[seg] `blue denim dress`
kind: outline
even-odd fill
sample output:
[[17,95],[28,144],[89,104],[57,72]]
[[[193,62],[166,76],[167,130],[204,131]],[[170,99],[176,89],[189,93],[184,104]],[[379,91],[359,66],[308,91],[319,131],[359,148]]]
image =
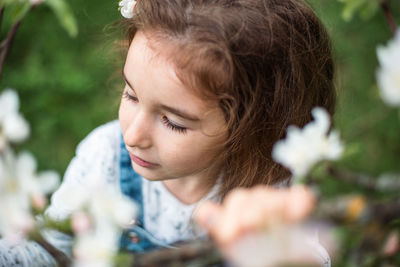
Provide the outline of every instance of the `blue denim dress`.
[[144,219],[144,215],[142,193],[142,177],[135,172],[131,164],[131,160],[123,139],[121,134],[120,149],[120,187],[123,194],[135,201],[138,206],[138,214],[134,223],[122,233],[120,241],[120,250],[127,251],[134,253],[143,252],[162,247],[173,247],[155,238],[152,234],[145,230]]

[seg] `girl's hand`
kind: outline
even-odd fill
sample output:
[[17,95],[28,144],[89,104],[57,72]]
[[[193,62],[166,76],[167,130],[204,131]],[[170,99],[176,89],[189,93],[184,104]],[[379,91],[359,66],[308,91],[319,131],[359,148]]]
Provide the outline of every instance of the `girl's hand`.
[[295,223],[300,221],[310,214],[314,206],[315,198],[311,190],[306,187],[298,185],[288,189],[277,189],[266,186],[259,186],[249,189],[237,189],[228,194],[221,205],[211,202],[207,202],[200,206],[196,214],[196,221],[204,228],[208,231],[211,236],[222,248],[230,246],[241,237],[249,233],[267,229],[275,224],[288,223]]

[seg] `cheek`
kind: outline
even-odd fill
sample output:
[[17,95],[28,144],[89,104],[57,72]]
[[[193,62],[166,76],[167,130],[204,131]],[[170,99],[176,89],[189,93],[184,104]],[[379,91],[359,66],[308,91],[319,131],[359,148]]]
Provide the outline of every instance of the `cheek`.
[[196,167],[203,168],[212,161],[215,157],[221,150],[217,146],[218,140],[214,140],[210,138],[205,138],[202,136],[183,136],[179,138],[178,137],[173,138],[169,137],[169,141],[162,144],[162,148],[159,152],[161,157],[165,160],[165,163],[176,166],[178,168],[183,169]]

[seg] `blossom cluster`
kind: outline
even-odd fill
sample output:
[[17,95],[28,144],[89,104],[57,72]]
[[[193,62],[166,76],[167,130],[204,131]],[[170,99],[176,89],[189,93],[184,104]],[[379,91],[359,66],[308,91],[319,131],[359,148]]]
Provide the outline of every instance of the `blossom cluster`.
[[37,173],[37,164],[32,154],[25,151],[16,155],[9,144],[24,141],[28,137],[30,132],[28,123],[19,112],[19,99],[17,94],[14,90],[8,89],[0,93],[0,106],[2,107],[0,111],[0,235],[15,241],[19,240],[34,227],[34,221],[31,208],[43,209],[46,204],[46,200],[45,195],[53,191],[59,185],[59,177],[57,173],[53,171],[46,171]]
[[328,113],[323,108],[317,107],[311,111],[315,121],[309,122],[302,130],[295,126],[289,126],[288,129],[286,139],[278,141],[274,146],[272,155],[275,161],[290,169],[294,177],[301,177],[307,174],[307,173],[313,165],[322,160],[334,160],[339,158],[343,151],[344,147],[339,137],[339,133],[335,131],[329,131],[330,125],[330,118]]
[[[117,252],[119,245],[119,238],[121,233],[121,229],[127,226],[136,218],[137,208],[134,202],[120,193],[116,188],[110,187],[98,180],[97,177],[92,177],[85,181],[86,185],[70,185],[64,184],[57,192],[57,197],[71,210],[71,224],[76,237],[73,251],[75,260],[74,266],[112,266],[112,260]],[[74,198],[70,198],[73,193]]]
[[[45,196],[55,190],[59,185],[59,175],[52,171],[37,172],[37,162],[31,153],[25,151],[17,154],[12,149],[11,143],[23,142],[29,135],[29,124],[19,112],[19,99],[17,93],[11,89],[6,89],[0,96],[0,151],[0,236],[4,237],[13,242],[19,242],[36,226],[32,212],[32,207],[41,210],[47,205]],[[86,187],[71,185],[62,185],[56,194],[70,210],[72,227],[75,234],[74,254],[75,258],[74,266],[111,266],[113,257],[119,246],[120,229],[126,227],[135,217],[137,208],[133,201],[126,197],[114,188],[109,188],[95,177],[86,180]],[[49,215],[51,209],[47,209]]]

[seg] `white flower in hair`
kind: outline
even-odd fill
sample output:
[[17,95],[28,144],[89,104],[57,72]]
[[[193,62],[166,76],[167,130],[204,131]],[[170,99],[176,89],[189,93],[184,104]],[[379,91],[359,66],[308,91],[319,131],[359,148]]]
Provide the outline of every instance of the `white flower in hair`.
[[119,3],[119,5],[122,16],[129,19],[133,17],[133,11],[136,4],[136,1],[134,0],[121,0]]

